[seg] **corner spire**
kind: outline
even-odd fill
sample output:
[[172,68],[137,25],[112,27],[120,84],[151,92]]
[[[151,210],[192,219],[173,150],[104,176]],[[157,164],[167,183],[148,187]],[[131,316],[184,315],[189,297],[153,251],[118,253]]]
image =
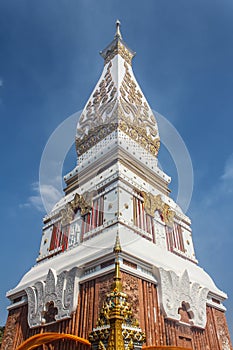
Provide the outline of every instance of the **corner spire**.
[[117,233],[115,243],[113,250],[115,254],[115,275],[112,287],[112,291],[106,295],[106,299],[101,310],[97,323],[97,327],[93,329],[89,335],[89,339],[92,345],[92,350],[132,350],[134,349],[141,350],[146,338],[144,333],[139,327],[139,323],[133,316],[131,305],[127,300],[128,298],[127,294],[122,291],[119,263],[119,255],[122,251],[118,231]]
[[120,243],[119,235],[118,231],[117,234],[113,251],[115,254],[115,272],[114,281],[112,285],[112,287],[113,291],[117,291],[121,292],[122,290],[121,276],[120,271],[119,255],[122,251]]
[[117,233],[115,243],[113,250],[113,252],[117,255],[122,252],[121,244],[120,243],[119,233],[117,230]]

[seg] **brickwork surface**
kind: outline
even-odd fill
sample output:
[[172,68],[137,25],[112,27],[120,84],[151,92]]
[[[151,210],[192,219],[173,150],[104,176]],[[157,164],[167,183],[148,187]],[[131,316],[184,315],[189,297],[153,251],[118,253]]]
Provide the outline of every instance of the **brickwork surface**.
[[[183,323],[179,324],[170,320],[165,320],[159,307],[156,286],[150,282],[141,279],[126,273],[122,273],[122,279],[123,289],[128,295],[128,299],[131,304],[134,315],[139,321],[141,327],[146,334],[147,340],[146,345],[160,345],[181,346],[198,350],[225,350],[232,349],[226,320],[225,313],[207,306],[207,324],[205,330],[198,329],[188,324],[188,316],[181,307],[180,313]],[[90,331],[96,326],[96,322],[106,294],[111,290],[111,285],[113,281],[113,274],[109,274],[84,283],[80,287],[78,307],[76,312],[69,319],[41,327],[29,329],[27,322],[27,305],[15,309],[10,311],[6,325],[5,334],[2,345],[2,350],[15,350],[24,340],[37,333],[50,332],[55,332],[75,334],[81,337],[87,338]],[[85,346],[76,344],[69,341],[58,341],[51,344],[44,346],[42,350],[74,350],[76,349],[85,350]]]

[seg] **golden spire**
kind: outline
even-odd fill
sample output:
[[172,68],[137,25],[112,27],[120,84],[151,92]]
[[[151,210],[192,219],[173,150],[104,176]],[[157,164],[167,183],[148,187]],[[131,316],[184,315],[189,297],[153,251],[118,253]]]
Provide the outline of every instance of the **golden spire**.
[[113,291],[122,291],[122,287],[120,270],[119,255],[122,251],[120,243],[119,234],[117,230],[117,233],[115,243],[113,250],[113,251],[115,254],[115,272],[114,281],[112,285],[112,287]]
[[134,319],[131,307],[127,301],[128,297],[122,290],[119,260],[119,255],[122,251],[118,231],[117,233],[113,251],[115,254],[115,269],[114,280],[111,292],[106,295],[106,299],[97,322],[97,326],[89,335],[89,339],[92,344],[93,350],[133,350],[135,344],[139,350],[145,341],[145,335],[139,327],[138,321]]
[[115,254],[115,272],[114,281],[112,285],[113,293],[113,298],[112,303],[113,307],[110,312],[109,318],[110,328],[110,333],[108,341],[107,350],[125,350],[124,341],[122,331],[122,326],[124,319],[122,312],[122,307],[120,301],[122,294],[122,288],[120,272],[119,258],[119,254],[122,250],[120,244],[119,233],[117,232],[115,244],[113,250]]
[[118,254],[122,252],[121,244],[120,243],[119,233],[117,230],[117,233],[115,243],[113,250],[115,254],[117,254],[118,257]]

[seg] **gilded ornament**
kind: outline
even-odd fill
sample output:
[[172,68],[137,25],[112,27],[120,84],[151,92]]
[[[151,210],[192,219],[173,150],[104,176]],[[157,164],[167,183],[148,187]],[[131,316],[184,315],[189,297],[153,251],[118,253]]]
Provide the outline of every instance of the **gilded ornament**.
[[157,156],[160,145],[160,141],[157,135],[157,126],[153,114],[149,114],[150,109],[145,101],[143,103],[143,95],[132,77],[126,62],[124,63],[125,73],[119,89],[121,95],[118,97],[116,96],[117,90],[112,78],[110,69],[113,63],[109,62],[105,76],[103,80],[99,84],[92,96],[92,100],[87,105],[86,109],[80,117],[79,126],[77,130],[76,147],[78,155],[81,155],[102,140],[112,132],[118,128],[138,143],[154,156]]
[[106,350],[106,349],[102,341],[100,339],[98,346],[98,350]]
[[66,226],[67,225],[73,220],[74,212],[72,207],[70,203],[67,203],[65,207],[64,208],[60,210],[61,222],[62,226]]
[[173,227],[173,223],[175,214],[175,212],[171,210],[170,209],[169,205],[168,205],[165,203],[164,202],[162,213],[163,218],[164,222],[168,225],[166,226]]
[[81,209],[81,214],[82,216],[86,214],[91,210],[92,206],[92,202],[93,198],[96,193],[96,191],[94,191],[88,192],[88,191],[83,194],[84,195],[78,195],[80,194],[76,193],[74,198],[70,203],[71,207],[72,205],[73,210]]
[[171,210],[169,205],[163,202],[161,198],[161,195],[153,195],[153,194],[142,191],[141,193],[143,197],[144,201],[144,207],[147,214],[153,217],[154,217],[155,211],[158,210],[162,216],[164,221],[168,227],[173,227],[175,212]]
[[130,134],[130,135],[132,138],[133,139],[136,141],[138,137],[138,134],[136,130],[132,128],[131,127]]
[[134,57],[134,54],[129,51],[121,42],[120,40],[115,40],[113,43],[113,44],[107,52],[104,58],[105,60],[104,64],[107,65],[105,64],[109,63],[118,53],[130,66],[132,62],[132,58]]
[[64,208],[60,209],[59,216],[61,216],[61,222],[62,226],[66,226],[67,225],[72,221],[74,216],[74,212],[78,209],[82,210],[81,211],[82,216],[86,214],[91,210],[92,206],[92,201],[93,197],[96,193],[96,191],[92,191],[90,192],[86,192],[82,195],[77,194],[76,192],[74,199],[70,202],[67,203]]
[[126,132],[128,128],[128,127],[125,121],[121,120],[120,123],[119,127],[121,131],[122,130],[124,132]]
[[107,350],[125,350],[125,348],[132,349],[134,344],[141,345],[145,340],[145,334],[139,327],[139,322],[133,318],[131,306],[127,300],[128,298],[127,294],[122,291],[121,280],[118,256],[121,251],[121,247],[118,234],[117,233],[115,245],[113,250],[115,253],[116,258],[115,265],[115,274],[111,292],[107,294],[97,322],[97,328],[93,329],[89,336],[89,339],[94,349],[99,349],[99,344],[103,340],[103,344]]

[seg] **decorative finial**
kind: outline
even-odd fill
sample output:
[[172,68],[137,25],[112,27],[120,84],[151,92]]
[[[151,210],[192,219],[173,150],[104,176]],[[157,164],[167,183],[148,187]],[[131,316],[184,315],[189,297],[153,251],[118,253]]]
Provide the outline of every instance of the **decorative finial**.
[[113,290],[122,291],[122,287],[120,270],[119,257],[119,253],[122,252],[122,251],[120,243],[119,234],[117,230],[117,232],[115,244],[113,250],[115,254],[115,272],[114,281],[112,286]]
[[130,302],[129,304],[127,294],[122,291],[119,261],[119,253],[122,251],[118,231],[117,232],[115,243],[113,250],[115,254],[115,274],[111,292],[106,294],[106,298],[100,313],[97,323],[97,327],[93,329],[89,335],[89,339],[92,344],[92,350],[129,350],[142,349],[142,345],[145,341],[145,334],[139,327],[139,323],[134,317]]
[[114,38],[118,38],[122,39],[121,32],[120,33],[120,28],[121,22],[118,20],[116,20],[116,33],[114,37]]
[[118,254],[122,252],[121,246],[120,243],[119,233],[117,230],[117,233],[114,247],[113,249],[114,253],[118,255]]

